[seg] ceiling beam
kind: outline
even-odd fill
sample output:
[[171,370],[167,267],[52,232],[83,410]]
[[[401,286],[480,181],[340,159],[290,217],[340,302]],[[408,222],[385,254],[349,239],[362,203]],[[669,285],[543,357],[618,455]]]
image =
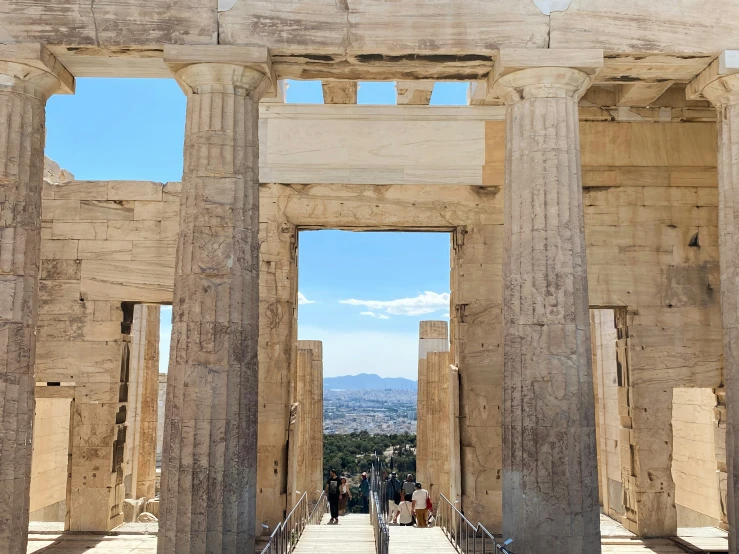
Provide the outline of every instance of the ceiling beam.
[[357,99],[358,82],[354,81],[322,81],[324,104],[357,104]]
[[434,81],[396,81],[397,101],[397,105],[429,105],[434,85]]
[[638,83],[621,85],[617,91],[617,106],[640,107],[648,107],[667,91],[673,83],[673,81],[665,81],[667,82],[647,83]]

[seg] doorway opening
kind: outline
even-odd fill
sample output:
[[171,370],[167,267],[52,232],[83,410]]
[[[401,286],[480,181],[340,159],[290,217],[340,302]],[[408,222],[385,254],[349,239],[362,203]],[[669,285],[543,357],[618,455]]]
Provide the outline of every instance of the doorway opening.
[[437,341],[440,350],[449,351],[450,285],[450,234],[443,232],[354,232],[334,230],[300,231],[298,265],[298,379],[300,383],[301,351],[313,341],[321,341],[323,382],[322,458],[319,473],[324,483],[331,468],[347,479],[352,495],[346,506],[347,512],[362,512],[362,505],[359,487],[362,472],[369,472],[372,465],[390,473],[394,470],[400,477],[410,473],[416,478],[416,447],[419,356],[420,351],[419,330],[422,321],[438,321],[444,328],[444,338]]

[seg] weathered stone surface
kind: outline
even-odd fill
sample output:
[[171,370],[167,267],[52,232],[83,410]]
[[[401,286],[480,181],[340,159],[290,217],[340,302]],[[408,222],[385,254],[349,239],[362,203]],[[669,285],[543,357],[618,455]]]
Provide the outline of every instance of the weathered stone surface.
[[579,156],[577,101],[589,83],[589,77],[581,71],[567,68],[535,68],[509,73],[495,84],[508,106],[506,125],[505,238],[503,269],[503,319],[505,332],[503,439],[503,532],[514,540],[517,551],[526,554],[548,550],[562,554],[595,553],[600,551],[597,459],[585,240]]
[[729,75],[716,80],[707,85],[702,92],[716,107],[718,112],[718,140],[719,200],[718,204],[721,289],[721,309],[723,324],[724,368],[724,383],[726,394],[727,423],[726,428],[726,459],[728,478],[728,523],[731,530],[729,550],[732,554],[739,552],[739,539],[736,534],[739,523],[739,440],[737,436],[739,429],[739,165],[736,154],[739,144],[737,133],[739,126],[739,75]]
[[323,491],[324,476],[323,463],[323,345],[321,341],[313,340],[299,340],[298,349],[309,349],[311,353],[312,365],[309,375],[310,381],[310,397],[309,401],[310,415],[310,432],[308,465],[305,472],[306,483],[305,488],[310,502],[316,502]]
[[416,457],[416,480],[422,483],[427,490],[433,494],[433,501],[438,502],[438,493],[448,494],[447,487],[440,486],[440,459],[444,456],[448,457],[448,448],[437,443],[438,426],[442,417],[439,412],[440,400],[438,396],[440,381],[439,368],[444,362],[448,363],[448,358],[434,358],[433,362],[429,361],[429,356],[434,353],[449,352],[448,323],[444,321],[434,321],[428,320],[419,322],[418,390],[417,396],[417,420]]
[[0,413],[3,417],[0,435],[0,500],[0,553],[25,552],[28,527],[34,408],[35,329],[37,318],[40,253],[42,186],[44,172],[45,104],[49,97],[73,80],[42,45],[17,47],[0,44],[0,121],[5,122],[0,128]]
[[160,307],[152,305],[143,305],[146,322],[144,341],[141,401],[138,422],[139,427],[138,438],[138,457],[135,467],[136,487],[134,497],[150,499],[156,495],[156,449],[158,421],[159,350]]
[[256,516],[258,395],[259,277],[258,100],[265,87],[266,75],[256,70],[233,64],[192,64],[177,71],[177,79],[186,85],[188,92],[184,177],[182,190],[173,307],[172,349],[168,376],[161,498],[162,502],[158,549],[161,554],[183,554],[208,551],[253,554]]

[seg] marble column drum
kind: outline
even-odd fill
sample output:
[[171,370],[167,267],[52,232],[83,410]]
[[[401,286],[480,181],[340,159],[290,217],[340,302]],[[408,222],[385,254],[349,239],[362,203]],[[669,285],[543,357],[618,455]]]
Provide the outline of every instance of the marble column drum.
[[173,303],[173,326],[166,402],[160,525],[158,554],[194,554],[199,553],[250,554],[254,553],[257,453],[258,366],[257,361],[259,273],[258,214],[258,102],[269,82],[261,71],[239,65],[222,63],[196,63],[178,70],[175,76],[187,93],[187,106],[183,178]]
[[593,381],[579,145],[578,100],[591,81],[585,73],[570,68],[536,68],[520,70],[500,78],[494,88],[506,104],[506,163],[504,193],[505,236],[503,273],[504,285],[504,381],[503,532],[516,554],[591,554],[600,552],[599,509]]
[[0,422],[0,554],[16,554],[26,551],[28,530],[33,426],[35,404],[34,393],[35,328],[37,320],[38,282],[40,259],[41,204],[44,162],[45,128],[45,105],[48,98],[60,89],[60,81],[54,70],[55,60],[39,44],[33,48],[37,64],[23,58],[22,63],[11,61],[19,49],[9,45],[0,45],[0,414],[2,418]]
[[739,440],[737,436],[739,429],[739,75],[730,75],[713,81],[703,89],[703,95],[713,103],[717,110],[719,195],[719,246],[722,320],[723,324],[724,380],[726,395],[727,426],[726,435],[727,469],[728,484],[727,515],[730,532],[729,539],[729,553],[739,554],[739,542],[737,538],[737,526],[739,522]]

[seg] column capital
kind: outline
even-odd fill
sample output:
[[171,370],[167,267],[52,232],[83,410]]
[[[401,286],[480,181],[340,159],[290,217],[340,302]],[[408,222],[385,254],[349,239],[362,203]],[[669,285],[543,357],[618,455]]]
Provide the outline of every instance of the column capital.
[[73,94],[75,89],[75,78],[48,50],[45,46],[39,43],[23,43],[19,44],[0,44],[0,90],[10,91],[36,97],[45,102],[52,94]]
[[592,77],[598,73],[603,65],[603,51],[594,49],[504,49],[500,50],[493,70],[488,79],[488,88],[508,104],[525,98],[540,97],[571,97],[579,99],[591,84]]
[[188,95],[202,87],[214,85],[232,86],[245,89],[252,99],[258,101],[264,96],[274,96],[277,91],[277,81],[272,67],[270,54],[267,48],[253,47],[207,45],[195,46],[165,45],[164,59],[183,91]]
[[501,77],[493,85],[493,92],[507,104],[513,104],[521,100],[533,98],[572,98],[578,101],[591,85],[591,76],[577,69],[567,68],[544,67],[519,70]]
[[739,50],[727,50],[722,53],[686,87],[686,97],[690,100],[708,100],[717,108],[729,104],[739,104]]

